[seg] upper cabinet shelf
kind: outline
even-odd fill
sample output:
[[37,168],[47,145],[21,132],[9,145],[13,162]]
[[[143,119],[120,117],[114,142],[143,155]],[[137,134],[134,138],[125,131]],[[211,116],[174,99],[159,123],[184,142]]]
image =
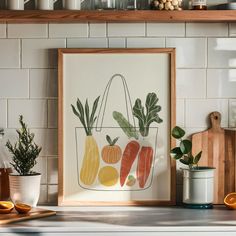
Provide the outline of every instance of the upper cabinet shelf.
[[236,10],[219,10],[197,11],[186,10],[180,11],[152,11],[148,10],[144,11],[143,10],[131,11],[106,11],[108,10],[100,11],[79,11],[57,10],[51,11],[29,10],[20,11],[0,10],[0,22],[17,23],[32,23],[55,22],[62,23],[85,22],[231,22],[236,21]]

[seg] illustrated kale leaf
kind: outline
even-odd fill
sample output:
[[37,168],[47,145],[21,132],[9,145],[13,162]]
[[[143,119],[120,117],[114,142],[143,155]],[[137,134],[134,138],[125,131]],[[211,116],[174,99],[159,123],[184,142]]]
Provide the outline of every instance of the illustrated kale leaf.
[[149,132],[149,128],[151,124],[151,123],[155,122],[157,123],[161,123],[162,121],[158,114],[161,110],[161,106],[157,105],[159,99],[155,93],[148,93],[147,98],[146,96],[145,109],[140,99],[136,99],[135,104],[133,108],[133,115],[138,119],[139,123],[139,130],[142,136],[144,137],[148,136]]

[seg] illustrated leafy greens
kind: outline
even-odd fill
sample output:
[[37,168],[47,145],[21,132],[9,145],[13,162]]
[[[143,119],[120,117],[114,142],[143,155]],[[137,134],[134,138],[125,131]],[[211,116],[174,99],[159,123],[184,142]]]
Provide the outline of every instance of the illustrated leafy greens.
[[140,99],[136,99],[135,104],[133,107],[133,115],[138,119],[139,123],[139,128],[140,134],[144,137],[148,136],[149,132],[149,128],[151,123],[156,122],[156,123],[160,123],[163,121],[159,116],[158,114],[161,110],[161,106],[157,105],[159,99],[155,93],[148,93],[147,98],[146,96],[145,109]]

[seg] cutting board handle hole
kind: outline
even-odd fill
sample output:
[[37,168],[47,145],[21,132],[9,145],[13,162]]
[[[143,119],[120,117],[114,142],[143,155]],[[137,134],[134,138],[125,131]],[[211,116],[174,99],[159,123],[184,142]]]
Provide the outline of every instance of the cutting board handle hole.
[[210,112],[210,116],[211,124],[213,128],[216,127],[214,128],[218,127],[216,128],[220,127],[221,119],[221,114],[219,112],[215,111],[211,113]]

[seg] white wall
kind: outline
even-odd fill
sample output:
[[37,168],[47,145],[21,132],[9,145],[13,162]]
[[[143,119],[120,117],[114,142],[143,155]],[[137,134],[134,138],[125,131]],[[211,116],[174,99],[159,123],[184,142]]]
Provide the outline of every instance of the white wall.
[[[56,203],[57,183],[57,73],[57,63],[56,48],[73,47],[117,47],[121,48],[132,47],[177,47],[177,124],[187,129],[188,134],[205,129],[207,125],[207,115],[212,111],[217,110],[222,112],[222,127],[236,127],[236,37],[236,24],[219,23],[203,24],[184,23],[172,24],[145,23],[127,24],[107,24],[102,24],[0,24],[0,127],[7,129],[6,138],[12,138],[18,123],[19,114],[23,114],[32,131],[36,134],[36,141],[44,147],[37,168],[43,174],[40,203]],[[181,196],[181,180],[178,178],[178,196]]]

